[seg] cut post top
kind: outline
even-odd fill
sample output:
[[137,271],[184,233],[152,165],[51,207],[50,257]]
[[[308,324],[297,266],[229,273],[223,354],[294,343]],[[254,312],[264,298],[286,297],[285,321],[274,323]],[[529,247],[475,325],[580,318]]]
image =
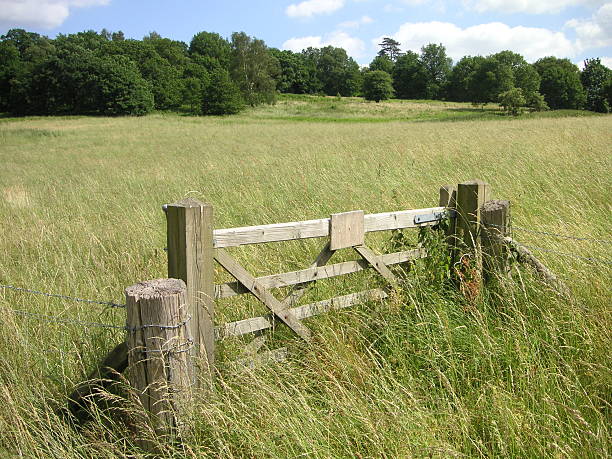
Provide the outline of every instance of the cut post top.
[[174,203],[168,204],[164,206],[167,210],[168,207],[181,207],[185,208],[206,207],[212,207],[212,205],[208,203],[204,203],[192,197],[188,197]]
[[143,299],[147,299],[162,298],[169,295],[173,295],[181,292],[185,290],[186,286],[185,282],[179,279],[170,279],[158,279],[141,282],[126,288],[125,292],[127,296],[136,297],[136,300]]

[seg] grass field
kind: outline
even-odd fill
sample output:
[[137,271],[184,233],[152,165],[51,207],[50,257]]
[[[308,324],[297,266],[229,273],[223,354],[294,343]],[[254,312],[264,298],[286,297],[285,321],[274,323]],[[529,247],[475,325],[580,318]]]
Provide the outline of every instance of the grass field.
[[[466,105],[428,102],[366,104],[356,99],[286,97],[275,106],[254,109],[233,118],[202,118],[163,113],[141,118],[37,118],[0,120],[0,282],[49,292],[123,302],[123,288],[136,282],[166,276],[164,204],[189,195],[214,204],[216,228],[310,219],[352,209],[379,212],[437,205],[438,186],[478,178],[491,184],[494,197],[511,200],[514,225],[579,237],[611,240],[612,117],[557,113],[513,119]],[[192,430],[181,447],[157,438],[164,457],[594,457],[609,457],[612,414],[610,244],[560,239],[517,231],[513,236],[526,244],[600,260],[594,263],[539,251],[539,257],[571,287],[573,299],[563,300],[538,282],[528,270],[515,268],[513,285],[486,290],[476,304],[467,303],[443,278],[443,261],[417,265],[406,284],[391,300],[307,321],[317,336],[317,346],[307,348],[282,330],[270,344],[290,347],[290,362],[241,375],[232,374],[228,364],[245,341],[224,342],[219,350],[219,374],[215,397],[201,397],[193,410]],[[139,409],[125,401],[118,411],[99,411],[86,425],[74,426],[57,413],[74,385],[123,337],[121,331],[48,323],[13,313],[16,309],[73,319],[123,325],[125,311],[0,290],[0,457],[133,457],[141,454],[135,445]],[[258,274],[305,268],[318,252],[321,240],[233,250],[237,257]],[[314,287],[307,299],[320,299],[380,283],[374,276],[362,275],[350,283],[340,281]],[[242,318],[264,311],[254,300],[220,303],[218,321]],[[371,242],[380,249],[385,242],[379,238]]]

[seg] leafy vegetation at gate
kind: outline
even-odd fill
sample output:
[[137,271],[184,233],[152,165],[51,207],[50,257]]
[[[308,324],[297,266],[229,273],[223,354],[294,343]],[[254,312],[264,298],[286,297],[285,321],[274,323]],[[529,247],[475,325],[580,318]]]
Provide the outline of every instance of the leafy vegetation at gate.
[[[402,235],[372,234],[366,242],[375,250],[400,249],[422,242],[437,256],[415,263],[390,299],[306,320],[317,341],[307,348],[279,325],[264,347],[289,347],[290,362],[237,375],[230,366],[249,340],[229,339],[219,344],[216,393],[197,395],[182,445],[154,435],[144,424],[140,406],[111,393],[86,424],[76,424],[61,415],[68,394],[124,335],[122,331],[48,322],[14,313],[14,309],[77,321],[125,325],[125,311],[0,289],[0,457],[143,457],[136,440],[144,435],[159,446],[159,457],[249,458],[254,457],[608,457],[611,449],[610,265],[542,251],[537,254],[572,290],[572,299],[562,299],[538,281],[530,270],[514,266],[512,284],[485,289],[476,301],[470,301],[448,282],[448,263],[436,234],[405,231]],[[282,96],[276,106],[250,106],[234,117],[195,117],[163,112],[143,117],[47,117],[0,119],[0,283],[86,298],[123,302],[123,289],[135,282],[167,276],[165,220],[160,205],[191,196],[213,204],[216,228],[313,219],[356,208],[372,213],[437,205],[439,185],[480,178],[491,184],[493,197],[511,200],[515,239],[529,245],[604,261],[612,258],[610,245],[588,240],[575,241],[524,232],[521,228],[610,241],[610,211],[612,120],[611,116],[569,116],[567,110],[513,119],[463,103],[387,101],[366,102],[358,98]],[[229,249],[252,272],[259,275],[304,269],[318,255],[323,239]],[[382,285],[378,276],[363,274],[320,282],[306,294],[305,303]],[[265,314],[264,306],[245,296],[219,302],[216,323]],[[393,117],[421,122],[388,121]]]
[[[443,45],[432,43],[422,46],[420,54],[412,51],[402,52],[400,43],[388,37],[383,39],[380,51],[368,67],[360,68],[344,49],[331,46],[304,49],[299,53],[268,48],[263,41],[241,32],[235,33],[227,40],[216,33],[204,31],[196,34],[189,44],[165,38],[154,32],[140,40],[126,39],[121,32],[89,31],[49,38],[20,29],[12,29],[0,38],[0,111],[19,116],[80,114],[103,115],[141,115],[156,110],[188,111],[194,114],[233,114],[245,107],[275,103],[278,93],[286,93],[387,99],[393,93],[399,99],[429,99],[471,103],[482,106],[500,102],[500,95],[519,88],[525,100],[521,110],[539,111],[547,109],[583,109],[608,113],[612,104],[612,72],[597,59],[586,60],[583,73],[567,59],[546,57],[530,65],[521,55],[508,50],[485,56],[465,56],[453,66]],[[218,80],[226,72],[240,93],[231,95],[230,85],[224,83],[216,94],[212,79]],[[379,89],[373,94],[373,79]],[[229,98],[231,103],[218,103]]]

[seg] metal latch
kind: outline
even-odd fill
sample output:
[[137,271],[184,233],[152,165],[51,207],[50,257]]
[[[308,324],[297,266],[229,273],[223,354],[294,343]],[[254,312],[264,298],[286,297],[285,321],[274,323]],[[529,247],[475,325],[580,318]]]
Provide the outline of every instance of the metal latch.
[[442,220],[446,218],[455,218],[457,212],[453,210],[446,210],[448,211],[437,212],[426,214],[416,215],[414,218],[414,224],[421,224],[433,222]]

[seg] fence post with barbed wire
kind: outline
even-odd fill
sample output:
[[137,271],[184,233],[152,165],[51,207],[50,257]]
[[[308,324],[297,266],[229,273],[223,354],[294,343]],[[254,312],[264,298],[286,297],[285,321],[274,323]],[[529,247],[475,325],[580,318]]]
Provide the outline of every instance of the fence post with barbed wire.
[[504,239],[510,233],[510,201],[504,200],[489,200],[483,204],[480,210],[482,226],[483,226],[482,237],[483,263],[483,277],[487,283],[494,279],[502,279],[507,278],[510,272],[509,251]]
[[[182,433],[184,424],[184,416],[190,404],[194,382],[194,368],[190,351],[193,347],[189,324],[190,320],[186,285],[181,279],[157,279],[136,284],[126,289],[127,320],[128,380],[137,392],[144,409],[150,413],[151,424],[157,435],[173,435]],[[150,450],[150,445],[143,440],[143,446]]]

